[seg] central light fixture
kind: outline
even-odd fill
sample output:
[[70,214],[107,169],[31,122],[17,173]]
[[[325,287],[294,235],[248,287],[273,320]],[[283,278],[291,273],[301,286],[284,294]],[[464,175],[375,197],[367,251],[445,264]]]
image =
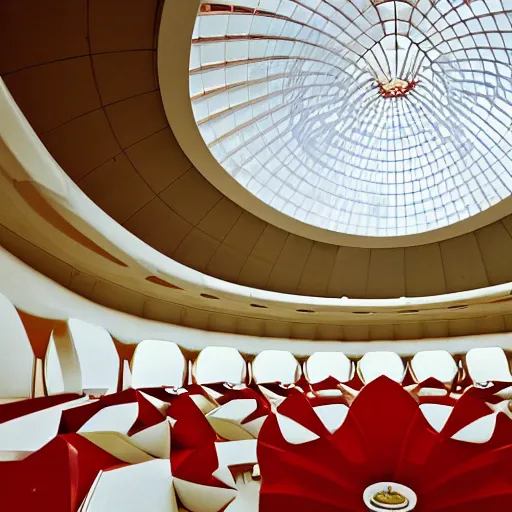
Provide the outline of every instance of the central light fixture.
[[428,57],[409,37],[396,33],[391,35],[387,35],[378,41],[363,58],[369,72],[374,78],[378,85],[380,96],[387,98],[403,97],[415,88],[418,83],[418,75],[425,61]]
[[386,82],[381,82],[378,84],[380,89],[380,93],[383,97],[390,98],[399,97],[403,97],[417,85],[417,81],[411,81],[411,82],[395,78],[391,80]]

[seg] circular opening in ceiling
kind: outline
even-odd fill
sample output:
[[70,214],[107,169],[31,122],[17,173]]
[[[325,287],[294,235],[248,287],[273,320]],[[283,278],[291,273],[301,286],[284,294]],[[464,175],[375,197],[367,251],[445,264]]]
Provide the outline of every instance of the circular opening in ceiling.
[[262,3],[251,0],[203,2],[194,27],[190,62],[189,87],[195,121],[208,148],[219,164],[244,188],[266,204],[296,220],[339,233],[378,237],[419,234],[450,225],[482,212],[512,194],[512,47],[511,12],[505,10],[504,3],[456,0],[423,1],[367,0],[336,3],[327,0],[299,3],[293,0],[269,0]]

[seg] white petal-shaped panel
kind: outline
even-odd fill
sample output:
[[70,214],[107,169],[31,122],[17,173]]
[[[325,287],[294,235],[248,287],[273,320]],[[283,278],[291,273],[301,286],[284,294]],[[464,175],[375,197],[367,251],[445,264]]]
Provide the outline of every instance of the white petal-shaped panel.
[[496,426],[497,414],[489,414],[489,415],[482,417],[471,423],[452,436],[453,439],[472,443],[481,444],[488,442],[492,437]]
[[309,383],[317,383],[331,376],[336,378],[341,382],[346,382],[350,380],[352,375],[352,363],[346,355],[340,352],[316,352],[309,357],[306,363],[306,371]]
[[368,383],[383,375],[397,382],[402,382],[405,371],[403,363],[400,357],[395,352],[369,352],[363,356],[359,363],[358,369],[364,383]]
[[204,348],[200,353],[194,364],[194,375],[197,383],[202,384],[221,382],[226,382],[234,384],[239,384],[245,381],[247,371],[246,362],[237,350],[231,347],[217,347],[213,346]]
[[485,348],[479,348],[471,349],[467,354],[466,359],[469,373],[472,380],[477,383],[486,382],[494,380],[507,382],[512,381],[512,377],[509,364],[506,356],[502,348],[496,347],[487,347]]
[[137,419],[138,409],[138,403],[135,402],[131,403],[121,404],[103,408],[88,420],[84,424],[78,431],[79,433],[92,432],[105,432],[107,431],[118,432],[122,434],[127,434]]
[[4,295],[0,294],[0,398],[27,398],[31,396],[35,359],[28,337],[22,322],[14,306]]
[[237,491],[234,489],[228,489],[217,487],[211,487],[175,478],[174,481],[174,486],[177,494],[186,509],[192,512],[217,512],[221,510],[237,496]]
[[78,358],[80,364],[82,379],[82,386],[84,390],[103,390],[107,393],[113,393],[117,390],[120,360],[112,338],[108,332],[102,327],[73,318],[68,321],[68,327]]
[[267,383],[279,382],[283,384],[291,384],[296,382],[300,375],[300,367],[294,356],[289,351],[271,350],[267,350],[259,353],[255,358],[252,364],[253,375],[255,382],[260,384]]
[[426,419],[433,429],[439,432],[443,429],[447,422],[452,411],[454,407],[445,405],[425,403],[420,405],[420,409],[421,409]]
[[277,412],[276,416],[281,433],[284,439],[291,444],[304,444],[315,440],[319,438],[319,436],[294,420]]
[[132,387],[136,388],[170,386],[181,387],[183,382],[186,371],[186,362],[184,357],[179,348],[175,343],[156,340],[144,340],[138,344],[133,356],[131,363],[132,381]]
[[454,380],[458,370],[457,366],[452,356],[447,351],[441,350],[423,351],[416,354],[411,361],[411,367],[417,382],[422,382],[429,378],[435,378],[441,382],[448,383]]
[[57,435],[61,418],[61,412],[66,409],[84,404],[88,400],[85,398],[81,398],[69,402],[65,402],[56,406],[21,416],[0,424],[0,452],[5,451],[37,451],[50,441]]
[[175,496],[169,462],[165,460],[156,460],[123,467],[101,472],[96,479],[83,506],[83,512],[100,512],[111,511],[136,512],[143,510],[158,512],[178,512],[178,506]]
[[333,433],[339,429],[344,422],[348,413],[349,409],[346,405],[340,404],[329,404],[325,405],[314,407],[315,414],[316,413],[326,428],[329,432]]

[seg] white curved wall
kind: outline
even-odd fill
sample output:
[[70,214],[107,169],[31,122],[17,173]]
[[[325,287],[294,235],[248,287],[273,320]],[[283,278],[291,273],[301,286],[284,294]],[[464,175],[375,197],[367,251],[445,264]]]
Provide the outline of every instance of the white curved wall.
[[309,355],[315,352],[332,351],[342,351],[348,355],[362,355],[371,351],[393,351],[403,355],[412,355],[423,350],[447,350],[453,354],[463,354],[474,348],[499,346],[512,351],[512,334],[506,333],[416,340],[356,342],[317,341],[294,339],[250,336],[206,331],[148,320],[110,309],[92,302],[66,289],[30,268],[0,247],[0,290],[18,309],[40,317],[64,321],[73,318],[99,325],[108,331],[111,336],[123,343],[137,343],[145,339],[173,341],[179,344],[182,348],[196,352],[208,346],[225,346],[237,348],[240,352],[254,355],[267,349],[290,351],[297,356]]
[[[420,341],[356,343],[320,342],[262,338],[209,332],[152,322],[105,308],[79,297],[35,272],[4,251],[0,251],[0,303],[1,307],[0,324],[9,335],[0,337],[0,364],[4,372],[0,376],[0,401],[9,401],[34,396],[34,387],[43,389],[42,376],[34,376],[34,353],[41,354],[41,342],[45,348],[46,393],[52,395],[64,392],[98,396],[114,392],[121,386],[139,388],[159,386],[181,388],[190,368],[194,372],[191,377],[202,383],[226,382],[240,384],[249,382],[250,376],[256,384],[275,383],[293,385],[300,379],[304,368],[306,378],[313,382],[331,375],[342,381],[348,381],[355,361],[363,354],[356,367],[364,384],[383,374],[401,383],[407,374],[417,383],[431,376],[449,383],[458,371],[456,362],[464,368],[473,382],[495,380],[512,381],[509,360],[512,345],[511,334]],[[134,351],[115,344],[112,335],[118,340],[138,342]],[[126,363],[131,358],[132,379]],[[403,364],[414,354],[411,366]]]

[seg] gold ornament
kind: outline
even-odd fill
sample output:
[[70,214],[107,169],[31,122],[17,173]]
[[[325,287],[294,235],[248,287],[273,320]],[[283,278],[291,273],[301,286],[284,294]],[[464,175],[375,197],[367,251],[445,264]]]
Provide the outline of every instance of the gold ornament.
[[[387,491],[380,491],[375,494],[371,499],[371,500],[375,505],[384,509],[389,507],[395,509],[404,508],[408,506],[409,500],[399,492],[393,490],[389,485]],[[399,505],[403,505],[400,508]]]
[[396,78],[394,78],[386,82],[379,82],[379,87],[381,96],[388,98],[405,96],[409,92],[418,84],[415,80],[410,82]]

